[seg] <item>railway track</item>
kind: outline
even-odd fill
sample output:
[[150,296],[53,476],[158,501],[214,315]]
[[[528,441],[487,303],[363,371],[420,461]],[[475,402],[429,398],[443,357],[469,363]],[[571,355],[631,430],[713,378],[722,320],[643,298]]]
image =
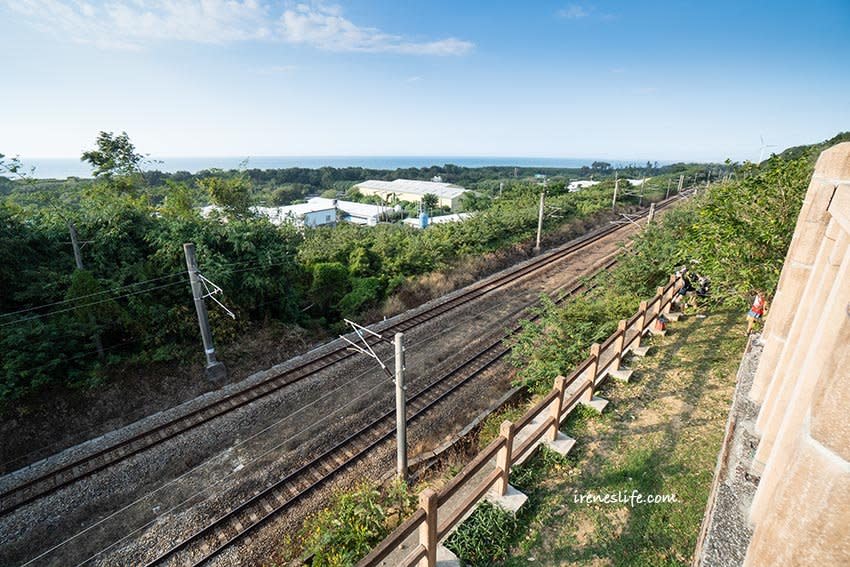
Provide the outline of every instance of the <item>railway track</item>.
[[[309,462],[302,465],[275,483],[256,493],[250,498],[146,563],[144,567],[155,567],[169,564],[199,566],[207,563],[260,528],[274,518],[322,486],[344,470],[383,444],[394,443],[395,427],[395,408],[383,413]],[[419,420],[435,406],[469,383],[510,352],[503,337],[499,337],[474,356],[425,385],[421,385],[408,401],[408,424]],[[560,303],[586,289],[584,282],[572,286],[568,291],[559,293],[555,303]],[[600,269],[605,270],[615,264],[617,260],[611,260]],[[517,324],[507,335],[512,335],[522,329]]]
[[[330,352],[266,379],[242,390],[237,391],[167,422],[156,426],[18,484],[0,493],[0,516],[7,514],[29,503],[106,469],[122,461],[226,414],[243,407],[330,367],[354,355],[343,344]],[[520,267],[488,281],[472,285],[461,293],[420,313],[405,317],[381,331],[388,334],[406,331],[515,282],[545,267],[585,248],[598,240],[619,230],[621,226],[611,225],[580,237],[561,249],[540,256]],[[664,208],[679,197],[660,202],[657,209]],[[645,217],[645,211],[635,217]]]

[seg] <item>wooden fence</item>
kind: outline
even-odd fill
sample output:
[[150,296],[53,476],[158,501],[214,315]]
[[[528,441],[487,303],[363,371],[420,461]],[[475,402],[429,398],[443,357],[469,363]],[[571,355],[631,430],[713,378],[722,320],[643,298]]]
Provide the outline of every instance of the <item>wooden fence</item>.
[[[507,493],[511,467],[523,461],[542,440],[556,441],[561,423],[579,403],[589,403],[600,384],[611,374],[619,370],[623,355],[640,347],[642,338],[652,327],[660,314],[669,312],[672,300],[681,285],[681,280],[671,276],[668,285],[658,288],[654,298],[640,303],[639,311],[628,320],[621,320],[616,331],[604,343],[591,345],[590,356],[567,377],[559,376],[555,381],[553,389],[514,423],[506,421],[501,424],[500,435],[483,450],[457,475],[439,491],[426,489],[419,496],[419,509],[358,563],[358,567],[375,567],[403,544],[417,530],[419,543],[398,564],[405,567],[418,564],[422,567],[434,567],[439,543],[475,506],[490,491],[501,497]],[[466,488],[463,499],[441,517],[437,510],[458,494],[462,486]],[[479,473],[488,468],[492,468],[482,479]],[[470,488],[465,486],[474,481],[478,483]],[[495,458],[495,468],[491,463]]]

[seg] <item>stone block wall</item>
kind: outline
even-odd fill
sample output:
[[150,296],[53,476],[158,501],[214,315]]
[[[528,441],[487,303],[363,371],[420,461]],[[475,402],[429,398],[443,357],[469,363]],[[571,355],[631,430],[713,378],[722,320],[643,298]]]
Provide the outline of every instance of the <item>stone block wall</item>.
[[752,471],[761,478],[748,516],[754,530],[745,559],[744,566],[850,565],[850,245],[850,143],[841,143],[821,153],[800,214],[763,335],[765,346],[749,397],[761,405],[755,427],[759,440]]

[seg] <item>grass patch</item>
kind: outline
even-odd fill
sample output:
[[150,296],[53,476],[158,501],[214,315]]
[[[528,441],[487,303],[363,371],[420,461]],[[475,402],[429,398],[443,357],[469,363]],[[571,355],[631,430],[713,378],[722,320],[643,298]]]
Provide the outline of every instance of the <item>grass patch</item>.
[[448,537],[445,543],[446,547],[462,559],[464,565],[479,567],[486,567],[494,562],[506,559],[510,551],[511,544],[518,532],[518,522],[514,515],[487,501],[483,501],[468,519],[461,524],[455,532]]
[[478,437],[479,448],[483,449],[499,436],[501,424],[506,420],[513,422],[520,418],[534,402],[530,401],[525,403],[521,403],[490,414],[482,423]]
[[397,478],[381,489],[367,482],[353,490],[339,492],[329,507],[308,518],[296,536],[285,538],[279,560],[286,564],[298,563],[299,557],[312,556],[313,567],[340,567],[353,565],[363,557],[416,508],[416,497],[406,485]]
[[[651,339],[656,346],[649,357],[629,363],[636,372],[630,384],[609,382],[600,395],[612,402],[602,415],[580,405],[567,419],[561,429],[578,442],[567,459],[544,451],[513,472],[511,482],[530,497],[517,518],[518,533],[513,534],[511,555],[505,559],[492,558],[490,565],[579,565],[656,566],[689,565],[703,515],[734,383],[735,371],[744,343],[740,313],[722,310],[703,318],[689,317],[673,325],[668,337]],[[674,495],[675,502],[644,503],[617,502],[634,494],[645,498],[656,495]],[[609,494],[609,502],[580,502],[582,495],[602,497]]]

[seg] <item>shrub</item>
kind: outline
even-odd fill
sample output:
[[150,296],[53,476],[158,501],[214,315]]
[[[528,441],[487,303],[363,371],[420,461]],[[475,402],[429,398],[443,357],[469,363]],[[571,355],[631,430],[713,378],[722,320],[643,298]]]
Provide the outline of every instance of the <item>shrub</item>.
[[507,558],[518,527],[517,520],[513,514],[484,500],[477,507],[470,517],[460,525],[454,533],[446,539],[445,545],[468,565],[477,566],[490,566]]
[[304,555],[313,554],[312,565],[316,567],[337,567],[353,565],[389,534],[390,530],[414,509],[416,499],[403,481],[397,479],[388,484],[384,491],[380,491],[373,486],[365,484],[350,492],[338,493],[330,507],[320,512],[306,521],[300,533]]

